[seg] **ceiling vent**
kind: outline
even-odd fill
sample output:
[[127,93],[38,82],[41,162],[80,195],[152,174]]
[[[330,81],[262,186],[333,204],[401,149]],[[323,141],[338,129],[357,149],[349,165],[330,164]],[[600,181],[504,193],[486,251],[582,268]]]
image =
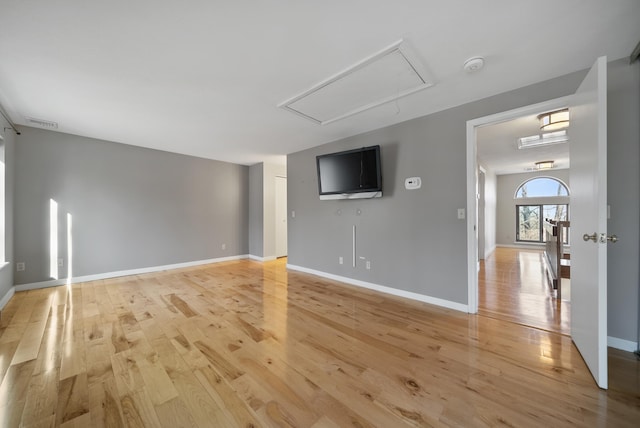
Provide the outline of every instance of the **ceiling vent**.
[[517,139],[517,145],[518,149],[525,149],[549,145],[554,144],[564,143],[569,141],[569,137],[567,134],[567,130],[563,130],[559,131],[551,132],[524,137],[522,137]]
[[31,126],[47,129],[58,129],[58,123],[56,122],[30,117],[25,117],[26,123]]
[[345,118],[433,86],[433,81],[405,42],[401,39],[388,47],[368,57],[314,86],[308,90],[285,101],[277,106],[299,115],[320,125],[325,125]]

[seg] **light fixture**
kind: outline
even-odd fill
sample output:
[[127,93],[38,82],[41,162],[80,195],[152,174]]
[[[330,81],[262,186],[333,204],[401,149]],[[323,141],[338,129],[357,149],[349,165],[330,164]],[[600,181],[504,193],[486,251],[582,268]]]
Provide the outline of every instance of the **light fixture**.
[[517,145],[518,149],[526,149],[536,147],[549,145],[554,144],[563,143],[569,141],[569,137],[567,134],[567,130],[559,130],[561,131],[547,132],[542,134],[538,134],[525,137],[521,137],[517,139]]
[[538,119],[540,123],[540,129],[544,131],[553,131],[565,128],[569,126],[569,109],[563,109],[557,111],[549,112],[538,115]]
[[535,162],[535,169],[538,170],[543,170],[550,169],[554,168],[554,161],[552,160],[545,160],[547,161],[543,161]]

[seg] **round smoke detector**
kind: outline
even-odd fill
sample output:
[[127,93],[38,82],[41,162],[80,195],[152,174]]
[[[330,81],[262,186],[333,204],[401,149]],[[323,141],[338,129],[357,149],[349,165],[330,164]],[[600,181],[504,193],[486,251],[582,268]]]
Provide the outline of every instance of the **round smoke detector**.
[[464,66],[463,66],[466,72],[473,73],[471,72],[476,72],[482,69],[485,61],[483,57],[474,57],[465,61]]

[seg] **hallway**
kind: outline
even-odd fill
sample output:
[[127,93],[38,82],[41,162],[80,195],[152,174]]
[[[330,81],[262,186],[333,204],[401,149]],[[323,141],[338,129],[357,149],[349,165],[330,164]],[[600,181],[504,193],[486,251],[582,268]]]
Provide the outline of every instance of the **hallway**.
[[554,298],[545,277],[544,254],[542,250],[498,247],[487,259],[480,261],[480,270],[478,275],[479,293],[479,314],[501,320],[512,322],[566,335],[570,335],[570,293],[569,280],[563,280],[563,297],[559,302]]

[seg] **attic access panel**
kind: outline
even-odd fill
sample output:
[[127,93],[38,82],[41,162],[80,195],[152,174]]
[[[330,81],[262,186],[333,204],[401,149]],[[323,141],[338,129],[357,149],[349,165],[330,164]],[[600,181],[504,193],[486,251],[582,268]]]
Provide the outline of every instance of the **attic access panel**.
[[392,101],[432,86],[433,82],[406,44],[401,40],[361,61],[304,92],[280,104],[280,107],[306,118],[318,124],[325,125]]

